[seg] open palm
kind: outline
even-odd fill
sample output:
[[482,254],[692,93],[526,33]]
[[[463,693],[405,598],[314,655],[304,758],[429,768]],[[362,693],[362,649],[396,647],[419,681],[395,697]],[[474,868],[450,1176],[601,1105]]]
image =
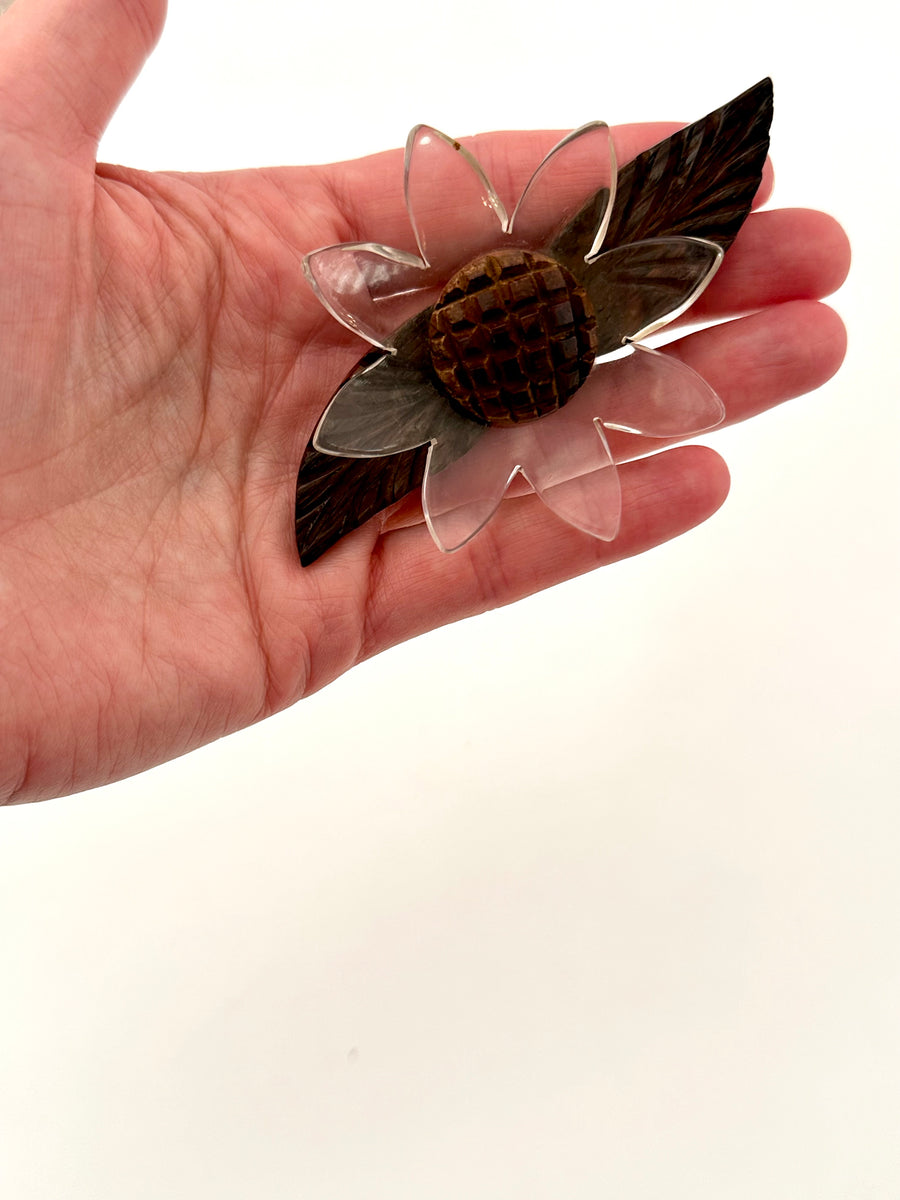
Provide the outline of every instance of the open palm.
[[[120,778],[260,719],[326,683],[368,655],[429,628],[502,603],[669,539],[712,514],[726,495],[728,474],[716,454],[683,446],[646,459],[640,440],[622,435],[613,448],[623,460],[624,528],[613,544],[600,543],[563,525],[533,497],[511,498],[485,533],[453,557],[437,554],[413,504],[370,522],[304,571],[293,543],[293,488],[298,462],[324,404],[365,347],[322,310],[301,277],[300,259],[314,247],[350,239],[410,244],[400,189],[400,152],[337,166],[199,175],[154,174],[95,164],[98,136],[162,27],[163,0],[18,0],[3,20],[0,56],[2,178],[0,182],[0,324],[0,799],[38,799]],[[846,242],[837,226],[821,214],[793,210],[751,216],[696,316],[741,318],[686,336],[671,349],[713,383],[734,422],[818,385],[837,368],[845,346],[839,319],[814,300],[837,287],[847,268]],[[538,133],[479,137],[475,150],[499,188],[513,200],[555,135]],[[672,125],[617,130],[623,161],[671,132]]]

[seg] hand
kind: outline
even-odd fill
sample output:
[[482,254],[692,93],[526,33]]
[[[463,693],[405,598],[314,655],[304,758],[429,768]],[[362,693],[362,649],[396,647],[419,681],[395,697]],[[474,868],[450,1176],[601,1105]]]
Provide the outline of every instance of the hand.
[[[366,238],[403,246],[411,239],[399,193],[400,151],[336,166],[198,175],[153,174],[95,163],[98,137],[162,28],[164,0],[16,0],[0,30],[0,207],[0,324],[0,800],[30,800],[91,787],[141,770],[254,722],[322,686],[366,657],[435,626],[502,604],[671,538],[710,516],[725,498],[729,480],[722,460],[707,448],[676,448],[623,466],[624,525],[614,543],[600,543],[563,525],[533,497],[510,498],[487,530],[462,552],[441,556],[409,504],[351,534],[310,569],[300,569],[293,540],[292,510],[296,467],[325,402],[366,347],[326,315],[301,277],[301,256],[319,245]],[[845,349],[841,321],[815,300],[839,286],[849,262],[845,237],[828,217],[804,210],[752,215],[694,316],[738,319],[684,337],[670,349],[710,380],[735,422],[821,384],[836,370]],[[473,147],[504,196],[514,198],[556,135],[536,133],[481,136]],[[673,131],[659,124],[616,131],[621,162]],[[620,436],[614,449],[625,460],[647,452],[637,439]]]

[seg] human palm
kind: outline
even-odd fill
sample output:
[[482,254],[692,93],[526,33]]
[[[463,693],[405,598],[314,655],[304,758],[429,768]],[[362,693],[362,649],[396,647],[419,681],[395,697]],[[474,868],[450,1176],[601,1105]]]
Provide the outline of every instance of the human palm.
[[[2,178],[0,323],[0,799],[37,799],[118,779],[258,720],[326,683],[368,655],[432,627],[499,604],[669,539],[710,515],[725,497],[728,473],[713,451],[683,447],[640,459],[651,448],[622,434],[612,447],[622,461],[623,529],[614,543],[601,543],[563,525],[532,496],[512,497],[481,537],[452,557],[436,552],[412,502],[366,524],[308,569],[300,568],[293,543],[293,488],[298,461],[325,402],[365,347],[324,313],[301,278],[300,259],[314,247],[352,239],[410,243],[399,187],[399,152],[339,166],[200,175],[152,174],[94,163],[98,136],[162,25],[162,0],[20,0],[4,18],[0,63]],[[734,422],[822,383],[841,362],[844,333],[835,315],[814,301],[838,285],[846,269],[847,247],[839,228],[820,214],[793,210],[753,215],[693,315],[741,318],[685,337],[670,348],[713,383]],[[514,199],[554,134],[480,137],[476,151],[502,193]],[[642,126],[616,132],[623,161],[671,132],[672,126]]]

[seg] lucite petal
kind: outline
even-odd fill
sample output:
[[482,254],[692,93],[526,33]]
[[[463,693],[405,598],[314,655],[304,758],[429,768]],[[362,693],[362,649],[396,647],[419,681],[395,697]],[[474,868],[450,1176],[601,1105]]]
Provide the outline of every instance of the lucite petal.
[[618,475],[601,426],[587,415],[584,406],[571,403],[551,416],[509,428],[485,430],[475,445],[462,457],[444,468],[438,461],[440,446],[434,447],[427,463],[423,488],[423,508],[430,531],[440,549],[450,552],[463,546],[479,532],[496,511],[516,474],[520,472],[547,506],[568,523],[602,540],[612,540],[619,529],[621,498]]
[[631,353],[620,359],[598,364],[576,397],[580,405],[589,405],[605,427],[655,438],[673,438],[691,436],[718,426],[725,417],[724,405],[712,387],[694,370],[673,356],[636,344]]
[[412,130],[407,143],[404,182],[407,209],[420,252],[428,264],[445,277],[482,251],[494,248],[505,240],[508,218],[505,208],[477,160],[457,141],[427,125],[419,125]]
[[482,432],[482,427],[462,417],[452,409],[445,395],[435,388],[426,336],[430,310],[424,310],[400,327],[396,334],[397,353],[382,355],[351,376],[337,392],[320,421],[313,438],[313,446],[322,453],[351,457],[378,457],[407,450],[439,439],[441,444],[440,462],[447,463],[465,453]]
[[376,370],[378,363],[352,376],[336,393],[320,421],[313,438],[313,445],[318,452],[349,457],[377,457],[421,446],[439,434],[444,412],[451,411],[446,400],[435,388],[427,376],[411,367],[387,374]]
[[512,216],[511,233],[514,243],[536,247],[549,247],[559,232],[594,194],[602,193],[599,204],[592,214],[593,228],[585,246],[579,248],[582,259],[586,261],[598,253],[609,222],[616,188],[616,153],[610,130],[604,122],[595,121],[582,126],[560,141],[541,162],[526,186]]
[[431,472],[436,473],[444,469],[470,451],[486,432],[486,427],[460,416],[451,409],[442,416],[439,432],[430,449],[429,456]]
[[394,331],[415,313],[433,302],[439,294],[442,283],[417,256],[374,243],[346,243],[316,250],[304,259],[303,269],[320,301],[338,321],[377,347],[391,349]]
[[[515,459],[509,455],[514,452],[515,439],[509,436],[518,431],[485,429],[472,447],[461,457],[447,464],[444,447],[438,444],[431,447],[426,465],[422,491],[422,506],[428,528],[438,548],[445,552],[457,551],[480,531],[497,510],[508,487],[519,469]],[[480,428],[472,422],[466,422],[475,429]]]
[[641,339],[663,327],[685,312],[705,289],[718,269],[724,253],[719,245],[704,239],[679,236],[644,240],[615,248],[601,254],[587,269],[582,281],[588,292],[597,316],[598,354],[604,354],[621,347],[625,341]]
[[621,515],[621,494],[618,473],[599,421],[585,420],[578,407],[570,413],[568,405],[557,414],[531,423],[531,444],[523,463],[523,474],[543,502],[567,523],[601,540],[610,541],[618,534]]

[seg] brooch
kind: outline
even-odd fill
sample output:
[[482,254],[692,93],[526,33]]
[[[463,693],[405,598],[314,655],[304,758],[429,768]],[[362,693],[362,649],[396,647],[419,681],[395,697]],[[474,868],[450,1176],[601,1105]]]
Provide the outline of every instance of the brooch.
[[724,419],[724,407],[712,388],[690,368],[643,341],[683,314],[709,284],[748,213],[761,179],[772,113],[772,83],[768,79],[619,168],[610,129],[593,121],[565,137],[540,163],[509,214],[482,167],[461,144],[427,125],[414,128],[407,142],[404,177],[406,203],[419,254],[374,243],[351,243],[317,249],[304,259],[305,275],[327,311],[373,346],[327,404],[299,469],[296,498],[296,537],[302,564],[307,566],[347,533],[419,486],[427,526],[439,550],[453,552],[468,543],[490,519],[517,475],[562,519],[597,539],[612,540],[619,529],[622,495],[606,429],[669,440],[710,430]]

